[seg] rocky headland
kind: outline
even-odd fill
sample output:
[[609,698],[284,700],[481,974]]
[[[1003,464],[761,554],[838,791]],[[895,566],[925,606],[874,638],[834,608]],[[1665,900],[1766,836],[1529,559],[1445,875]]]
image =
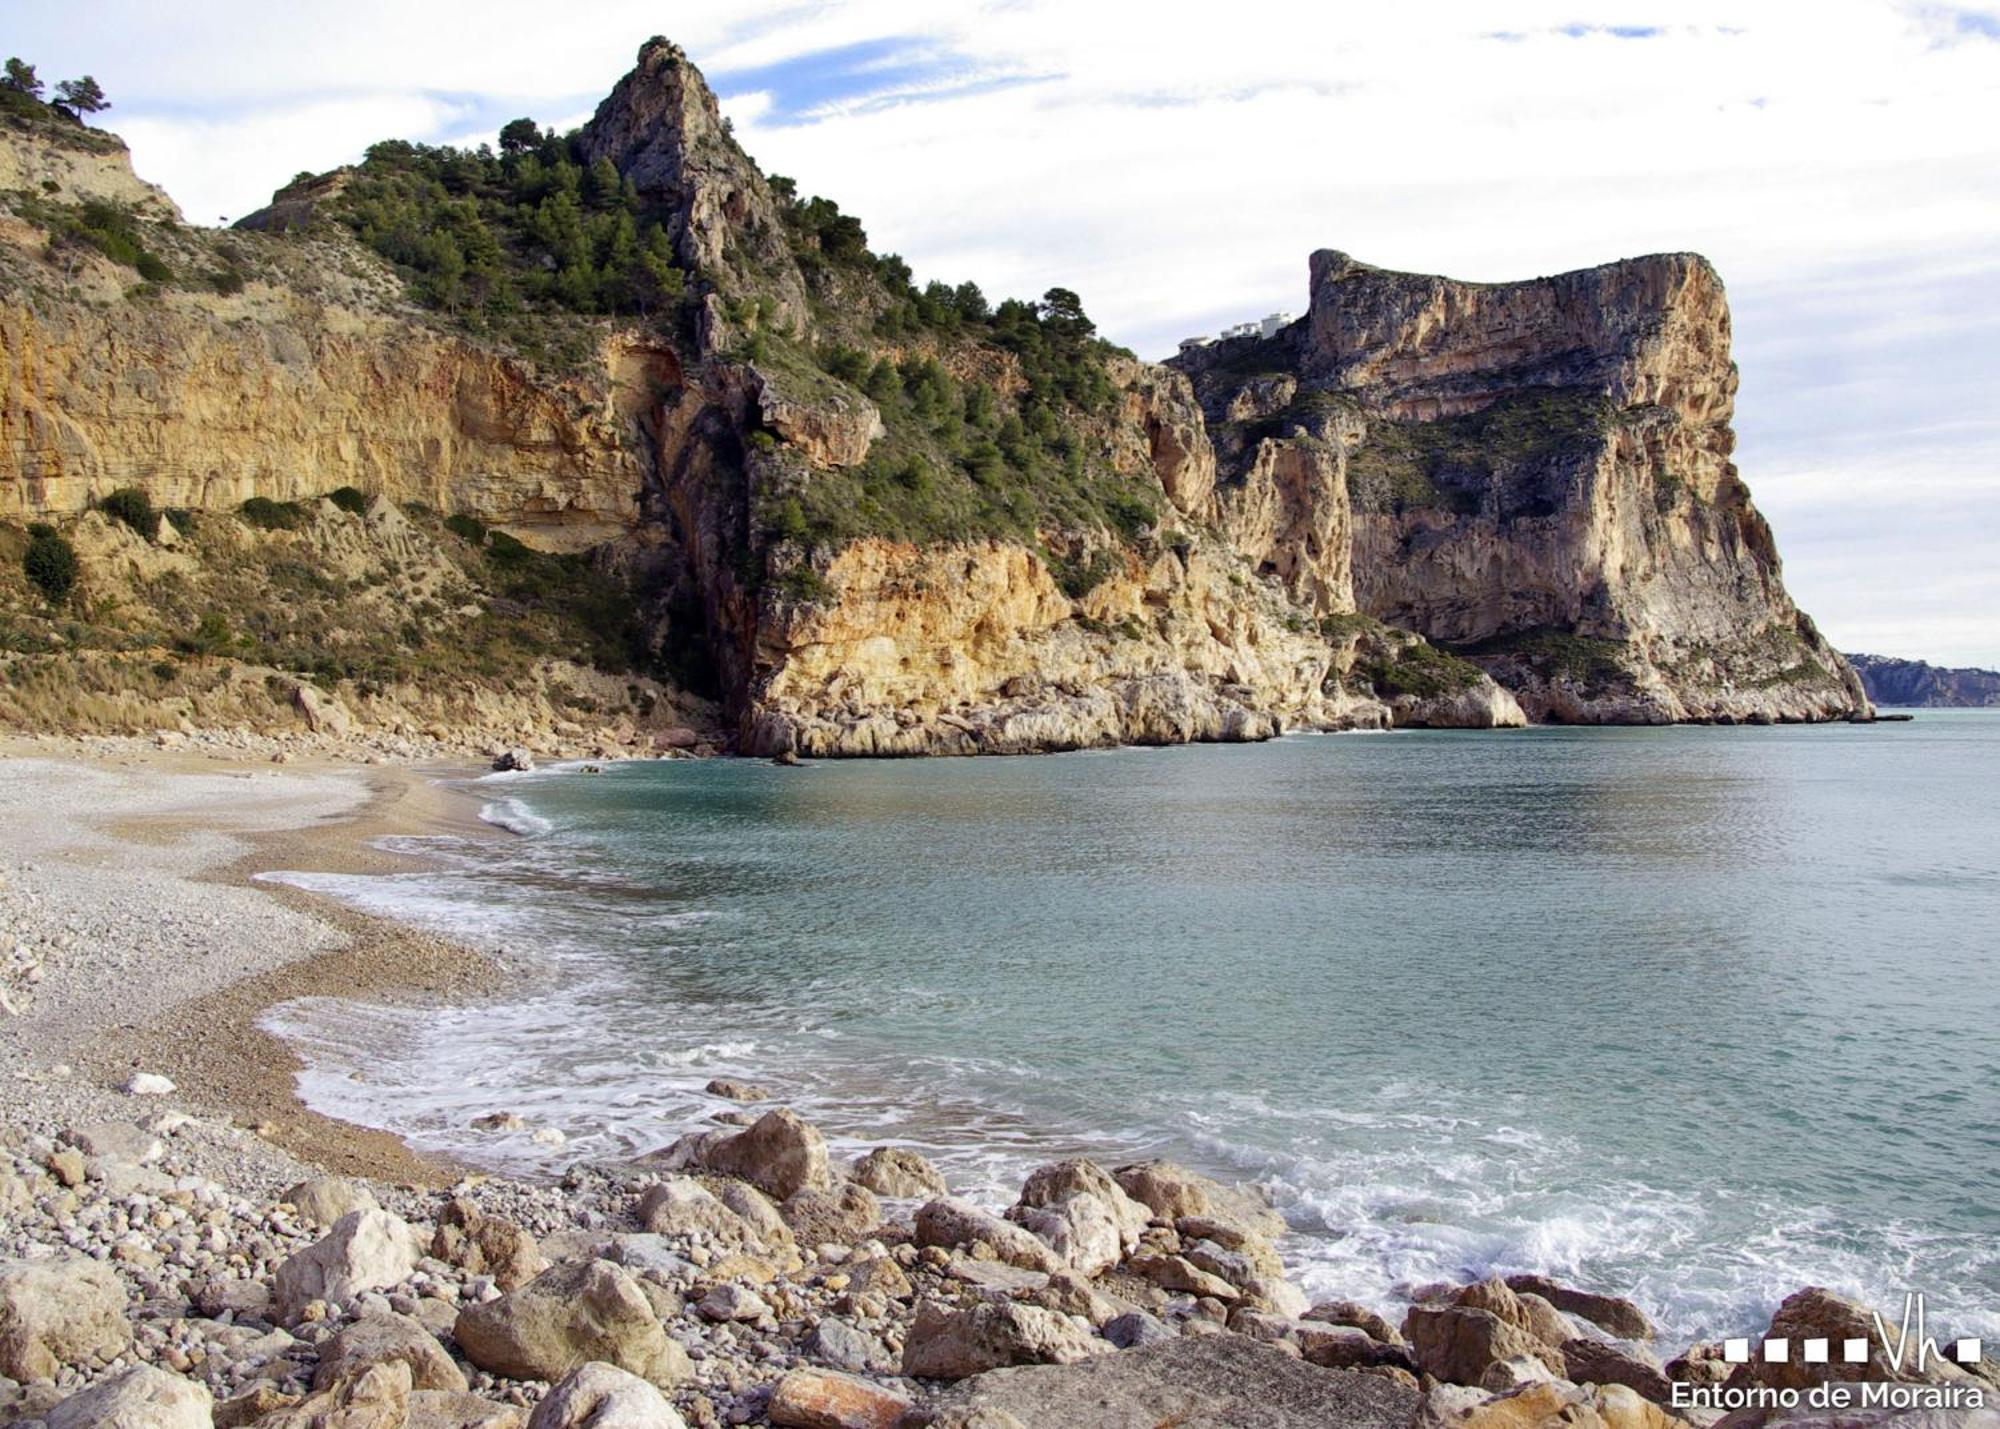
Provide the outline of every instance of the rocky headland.
[[188,226],[110,135],[17,105],[0,131],[0,524],[0,601],[8,622],[9,723],[30,729],[308,728],[301,682],[359,729],[475,750],[496,742],[651,749],[659,733],[754,754],[879,755],[1034,752],[1111,744],[1263,739],[1287,730],[1578,722],[1763,722],[1866,717],[1861,685],[1784,592],[1774,540],[1730,459],[1736,382],[1722,282],[1700,257],[1665,254],[1525,283],[1477,284],[1378,270],[1331,251],[1312,257],[1308,315],[1270,335],[1225,339],[1157,366],[1101,340],[1072,292],[992,305],[973,284],[918,286],[835,205],[761,171],[730,134],[702,77],[674,45],[655,39],[586,126],[567,136],[514,125],[499,154],[381,143],[357,166],[298,180],[229,232]]
[[2000,706],[2000,672],[1975,668],[1953,668],[1933,665],[1923,661],[1856,653],[1846,657],[1860,678],[1871,702],[1882,705],[1945,708],[1988,708]]

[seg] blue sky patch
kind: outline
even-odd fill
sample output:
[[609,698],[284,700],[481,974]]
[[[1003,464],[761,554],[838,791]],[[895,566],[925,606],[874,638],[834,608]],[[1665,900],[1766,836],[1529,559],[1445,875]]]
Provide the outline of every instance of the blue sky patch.
[[1656,38],[1666,33],[1665,26],[1649,25],[1611,25],[1573,22],[1552,29],[1528,30],[1517,29],[1486,31],[1481,37],[1487,40],[1511,44],[1522,43],[1539,35],[1554,35],[1574,39],[1602,36],[1624,40],[1635,40]]
[[885,103],[898,99],[956,97],[1029,82],[1041,77],[995,75],[981,70],[971,57],[949,51],[925,36],[902,34],[806,53],[758,67],[716,71],[709,76],[718,95],[725,99],[758,91],[770,95],[771,108],[758,122],[779,125],[809,123],[830,106],[868,107],[870,101]]
[[1961,9],[1950,12],[1957,34],[1996,40],[2000,40],[2000,15],[1980,10]]
[[1663,27],[1650,25],[1609,25],[1587,24],[1578,22],[1560,27],[1558,33],[1570,38],[1580,38],[1597,35],[1628,40],[1656,38],[1665,32]]

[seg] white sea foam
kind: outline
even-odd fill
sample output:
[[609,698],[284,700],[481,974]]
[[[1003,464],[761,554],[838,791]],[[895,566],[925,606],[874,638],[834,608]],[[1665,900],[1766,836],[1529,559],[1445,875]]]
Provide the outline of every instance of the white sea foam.
[[417,873],[382,875],[361,875],[279,870],[256,874],[257,880],[288,885],[336,899],[371,914],[489,947],[519,929],[529,918],[525,897],[472,903],[448,874]]
[[552,830],[553,824],[549,820],[531,812],[519,798],[509,797],[484,804],[479,813],[483,821],[524,837],[545,834]]

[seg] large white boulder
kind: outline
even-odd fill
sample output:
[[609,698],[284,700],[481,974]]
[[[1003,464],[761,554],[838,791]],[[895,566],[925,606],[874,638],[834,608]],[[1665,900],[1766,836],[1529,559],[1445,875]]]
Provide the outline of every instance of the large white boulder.
[[415,1269],[419,1249],[412,1228],[397,1215],[378,1209],[360,1209],[344,1214],[325,1237],[289,1258],[279,1268],[273,1281],[278,1312],[287,1322],[294,1320],[314,1299],[341,1304],[366,1291],[391,1288],[406,1279]]

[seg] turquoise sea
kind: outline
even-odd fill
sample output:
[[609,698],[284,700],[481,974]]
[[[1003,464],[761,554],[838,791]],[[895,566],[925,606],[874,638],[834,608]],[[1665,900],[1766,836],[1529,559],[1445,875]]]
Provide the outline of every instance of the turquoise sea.
[[[822,763],[795,770],[746,761],[636,763],[477,780],[495,836],[404,841],[429,867],[388,877],[281,876],[500,949],[553,972],[534,992],[476,1008],[413,1011],[316,1000],[273,1014],[309,1062],[302,1091],[318,1108],[512,1170],[652,1149],[723,1105],[700,1090],[716,1074],[762,1081],[848,1144],[903,1141],[937,1156],[960,1188],[1002,1204],[1026,1167],[1059,1154],[1164,1155],[1266,1185],[1297,1231],[1287,1249],[1309,1291],[1395,1306],[1399,1285],[1532,1268],[1634,1296],[1682,1339],[1754,1330],[1785,1292],[1820,1282],[1900,1309],[1905,1291],[1924,1292],[1933,1325],[2000,1340],[2000,712],[1926,712],[1902,725],[1393,733],[1016,759]],[[567,1134],[560,1148],[470,1131],[474,1115],[511,1109]]]

